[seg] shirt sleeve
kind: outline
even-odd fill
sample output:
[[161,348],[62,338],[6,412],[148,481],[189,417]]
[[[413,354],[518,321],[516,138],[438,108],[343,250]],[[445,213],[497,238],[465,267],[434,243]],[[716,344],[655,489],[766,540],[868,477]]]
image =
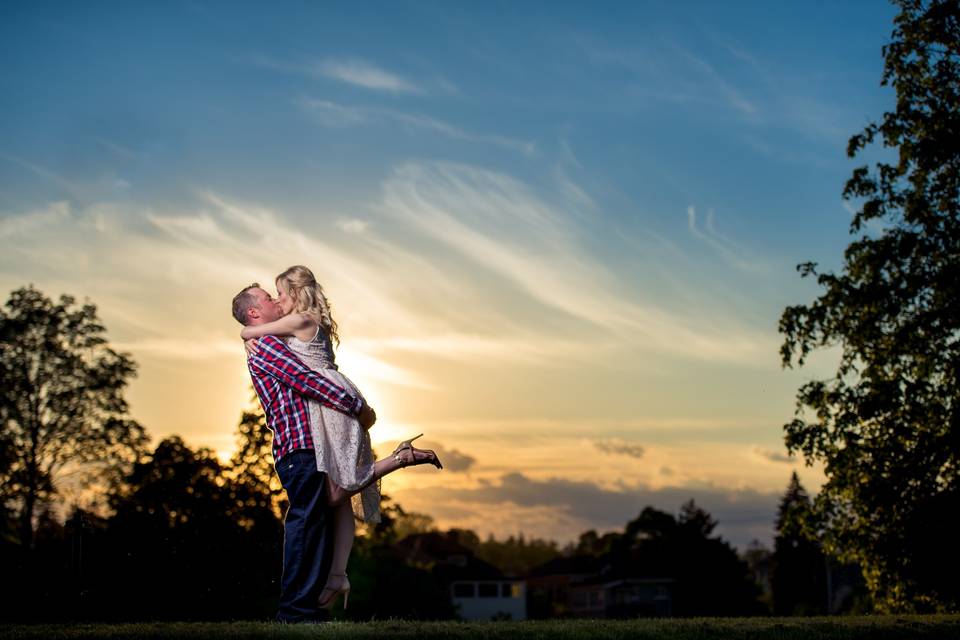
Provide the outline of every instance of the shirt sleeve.
[[359,416],[363,404],[362,400],[305,365],[292,353],[283,341],[273,336],[265,336],[258,342],[258,352],[249,358],[248,363],[251,373],[257,371],[272,377],[302,395],[316,400],[327,406],[355,417]]

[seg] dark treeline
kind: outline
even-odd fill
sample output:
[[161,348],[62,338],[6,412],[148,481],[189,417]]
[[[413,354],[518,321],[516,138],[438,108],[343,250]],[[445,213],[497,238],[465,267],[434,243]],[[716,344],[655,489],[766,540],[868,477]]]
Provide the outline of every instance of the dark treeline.
[[[75,508],[61,522],[48,502],[37,513],[31,547],[18,540],[16,522],[8,519],[0,560],[11,578],[3,583],[4,619],[21,621],[269,619],[275,612],[280,564],[283,501],[270,464],[267,432],[258,413],[248,412],[240,419],[238,452],[224,464],[209,449],[192,449],[177,437],[168,437],[122,472],[110,473],[100,514]],[[785,581],[774,578],[774,599],[764,598],[764,582],[727,542],[712,534],[717,522],[691,500],[675,515],[648,506],[622,530],[601,535],[591,530],[580,535],[577,543],[560,548],[556,542],[520,537],[482,539],[470,530],[451,530],[444,534],[507,575],[523,576],[555,558],[589,557],[597,560],[604,579],[641,575],[673,578],[674,615],[744,615],[776,613],[824,613],[823,590],[809,557],[789,543],[760,559],[769,566],[780,560]],[[350,609],[337,615],[359,620],[389,617],[440,619],[456,617],[446,588],[427,567],[408,564],[396,546],[404,536],[435,530],[429,516],[407,512],[385,496],[384,519],[377,527],[362,529],[348,567],[353,587]],[[545,617],[559,613],[530,601],[529,615]],[[782,515],[784,533],[789,536],[790,518]]]

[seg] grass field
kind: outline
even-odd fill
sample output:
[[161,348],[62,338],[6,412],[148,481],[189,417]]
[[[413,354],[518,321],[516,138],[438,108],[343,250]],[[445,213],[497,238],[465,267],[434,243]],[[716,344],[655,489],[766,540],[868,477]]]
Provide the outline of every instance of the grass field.
[[960,615],[943,616],[873,616],[821,618],[719,618],[611,620],[571,620],[477,623],[449,622],[382,621],[362,623],[338,622],[322,625],[280,625],[268,622],[91,624],[59,625],[8,625],[0,627],[0,638],[35,639],[114,638],[118,639],[179,638],[216,639],[324,637],[328,638],[381,640],[385,638],[475,638],[513,640],[558,638],[601,639],[699,640],[718,638],[796,640],[919,638],[960,640]]

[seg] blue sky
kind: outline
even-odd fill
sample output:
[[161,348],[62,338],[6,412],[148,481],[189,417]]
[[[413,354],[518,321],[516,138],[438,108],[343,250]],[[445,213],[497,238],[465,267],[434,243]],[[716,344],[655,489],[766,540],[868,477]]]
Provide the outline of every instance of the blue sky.
[[156,437],[176,432],[227,455],[249,389],[226,303],[252,279],[267,283],[292,262],[310,265],[328,288],[342,329],[341,367],[377,400],[376,444],[426,430],[434,445],[462,462],[443,482],[419,470],[395,479],[393,494],[407,507],[433,514],[440,524],[568,539],[588,527],[615,528],[648,502],[675,511],[682,495],[702,499],[721,521],[720,532],[741,546],[754,537],[768,540],[775,501],[795,467],[814,490],[821,472],[784,456],[780,426],[792,417],[794,389],[807,377],[829,372],[830,353],[800,372],[780,371],[776,322],[784,306],[809,300],[817,291],[793,270],[803,260],[838,266],[850,216],[839,195],[855,163],[844,156],[847,138],[892,105],[892,93],[878,85],[895,9],[883,2],[379,3],[37,3],[5,4],[0,29],[0,283],[7,291],[31,281],[50,295],[67,292],[96,301],[114,342],[133,353],[141,368],[130,394],[133,412]]

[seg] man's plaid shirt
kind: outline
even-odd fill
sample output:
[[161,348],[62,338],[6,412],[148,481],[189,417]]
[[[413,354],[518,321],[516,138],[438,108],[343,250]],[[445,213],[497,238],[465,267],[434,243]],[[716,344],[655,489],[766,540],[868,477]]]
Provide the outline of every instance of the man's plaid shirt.
[[275,463],[287,454],[300,449],[313,449],[314,445],[311,435],[307,398],[312,398],[329,407],[357,417],[363,405],[363,401],[306,366],[290,351],[282,339],[272,336],[265,336],[259,340],[257,353],[248,358],[248,367],[257,393],[266,416],[267,425],[273,433],[272,449]]

